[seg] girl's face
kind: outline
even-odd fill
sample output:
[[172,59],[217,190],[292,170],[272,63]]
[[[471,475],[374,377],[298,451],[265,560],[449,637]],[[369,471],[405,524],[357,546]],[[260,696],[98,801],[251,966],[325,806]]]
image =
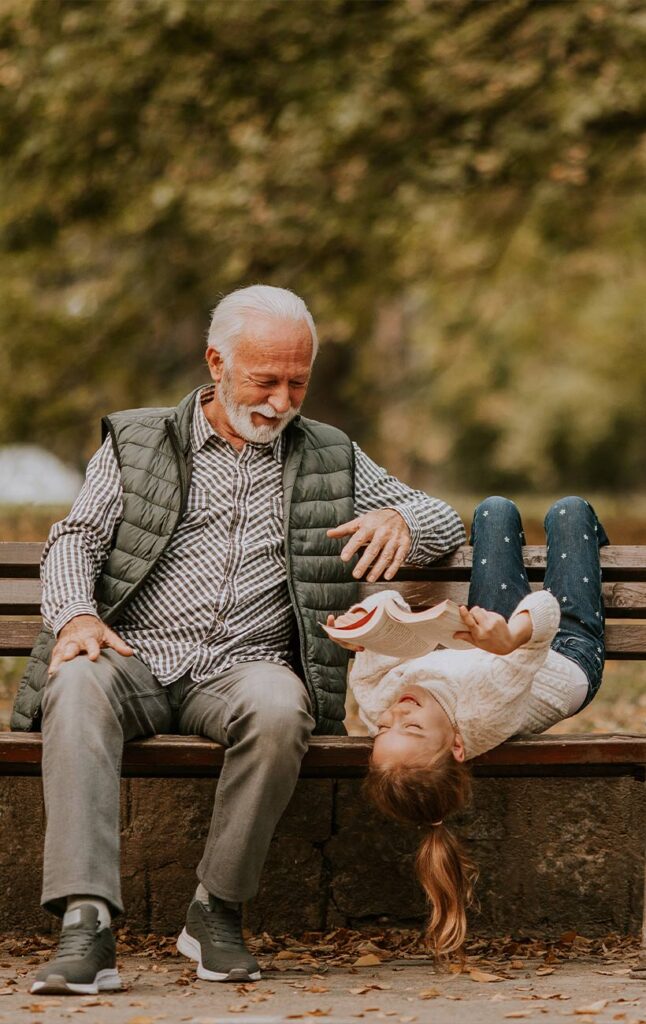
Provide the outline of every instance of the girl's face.
[[430,692],[419,686],[413,685],[405,690],[390,707],[381,714],[377,721],[378,732],[374,739],[372,758],[374,765],[391,767],[397,765],[426,766],[444,751],[451,749],[456,760],[464,761],[464,748],[462,739],[453,727],[446,713]]

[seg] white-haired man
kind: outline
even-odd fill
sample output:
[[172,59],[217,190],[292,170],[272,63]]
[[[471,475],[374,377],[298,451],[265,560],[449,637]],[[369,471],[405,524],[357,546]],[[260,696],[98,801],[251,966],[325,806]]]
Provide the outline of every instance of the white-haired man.
[[179,951],[196,961],[199,978],[218,981],[259,979],[258,965],[242,942],[241,904],[255,894],[273,831],[293,792],[311,732],[343,733],[346,653],[325,637],[319,623],[354,603],[358,578],[391,578],[405,559],[428,564],[465,541],[463,525],[451,506],[405,486],[372,462],[341,430],[299,416],[317,347],[316,327],[303,301],[287,290],[258,285],[226,295],[213,312],[206,357],[212,384],[196,389],[175,408],[128,410],[103,419],[105,441],[89,463],[85,484],[68,517],[52,527],[42,560],[44,630],[37,642],[15,704],[12,727],[30,729],[42,722],[44,788],[47,818],[42,905],[64,918],[58,954],[37,973],[32,992],[89,992],[120,987],[110,918],[122,911],[119,863],[119,776],[123,742],[134,737],[174,731],[207,736],[226,747],[207,844],[197,871],[199,883],[178,943]]

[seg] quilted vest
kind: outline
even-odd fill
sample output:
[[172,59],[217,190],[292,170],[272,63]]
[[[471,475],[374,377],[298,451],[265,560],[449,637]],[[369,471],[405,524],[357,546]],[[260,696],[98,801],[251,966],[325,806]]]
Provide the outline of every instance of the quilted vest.
[[[343,735],[348,653],[325,636],[319,624],[330,613],[337,615],[357,600],[357,585],[352,576],[355,559],[345,563],[338,557],[344,541],[327,537],[326,529],[354,518],[354,461],[351,440],[338,428],[298,416],[286,427],[286,452],[283,470],[283,493],[287,579],[297,627],[299,669],[310,696],[318,734]],[[123,491],[123,516],[115,535],[112,549],[102,569],[95,592],[99,614],[105,622],[117,628],[120,614],[152,573],[183,515],[191,476],[190,426],[200,387],[184,398],[176,408],[135,409],[115,413],[102,420],[103,436],[111,435],[120,468]],[[56,638],[46,626],[37,639],[14,705],[11,729],[28,731],[39,727],[41,693],[47,680],[47,670]]]

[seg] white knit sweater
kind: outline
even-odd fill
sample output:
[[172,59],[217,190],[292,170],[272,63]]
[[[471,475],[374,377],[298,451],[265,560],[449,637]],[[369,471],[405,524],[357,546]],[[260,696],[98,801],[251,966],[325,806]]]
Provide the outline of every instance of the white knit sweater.
[[[529,641],[508,655],[494,655],[476,648],[468,651],[438,650],[416,659],[402,660],[365,651],[357,654],[348,679],[359,706],[359,712],[371,735],[376,735],[376,719],[411,684],[422,686],[436,698],[463,739],[466,759],[474,757],[521,733],[538,734],[569,715],[572,699],[583,672],[577,664],[552,650],[550,644],[559,626],[560,610],[557,600],[546,591],[534,592],[522,600],[513,615],[528,611],[532,621],[532,634]],[[396,591],[383,591],[362,601],[360,605],[368,610],[389,597],[395,598],[404,608],[409,606]]]

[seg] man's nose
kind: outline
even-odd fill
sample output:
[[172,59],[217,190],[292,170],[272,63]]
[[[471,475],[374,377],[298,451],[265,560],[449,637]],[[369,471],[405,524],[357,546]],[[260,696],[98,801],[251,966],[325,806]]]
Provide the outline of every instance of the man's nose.
[[285,415],[289,410],[291,406],[288,386],[274,390],[269,399],[269,403],[278,415]]

